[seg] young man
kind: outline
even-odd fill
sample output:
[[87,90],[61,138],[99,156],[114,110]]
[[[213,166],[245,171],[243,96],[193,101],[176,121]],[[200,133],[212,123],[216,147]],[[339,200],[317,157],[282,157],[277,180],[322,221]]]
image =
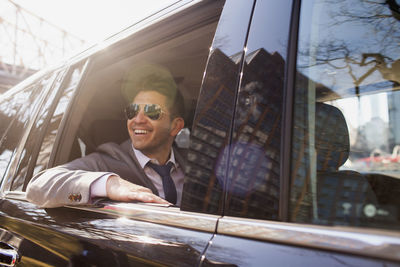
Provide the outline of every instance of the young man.
[[107,143],[99,146],[96,152],[61,166],[46,170],[33,177],[27,188],[27,199],[36,204],[43,207],[56,207],[74,204],[80,205],[92,203],[96,197],[105,197],[118,201],[136,201],[166,204],[170,203],[179,205],[182,193],[184,172],[183,171],[183,160],[178,151],[172,146],[176,136],[184,126],[184,108],[183,99],[169,71],[159,66],[153,65],[146,65],[129,73],[126,78],[122,90],[125,96],[133,102],[126,108],[127,124],[130,139],[119,145],[112,143]]

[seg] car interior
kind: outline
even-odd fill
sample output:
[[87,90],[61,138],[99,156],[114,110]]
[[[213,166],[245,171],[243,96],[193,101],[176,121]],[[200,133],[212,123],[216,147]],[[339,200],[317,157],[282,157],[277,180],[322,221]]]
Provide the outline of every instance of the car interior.
[[[176,32],[163,35],[173,36],[166,40],[148,40],[152,43],[140,48],[132,44],[140,43],[140,39],[146,39],[146,32],[140,32],[107,49],[95,56],[86,78],[83,82],[81,92],[76,103],[74,103],[72,125],[75,133],[71,152],[69,158],[60,159],[64,162],[83,156],[95,151],[96,147],[103,143],[110,142],[121,143],[129,138],[126,126],[126,121],[124,110],[128,103],[122,94],[121,89],[125,73],[141,64],[156,64],[168,68],[184,98],[186,114],[185,123],[185,131],[179,134],[187,136],[177,139],[187,140],[188,130],[190,130],[205,68],[210,48],[222,7],[219,2],[213,11],[200,9],[198,13],[198,23],[191,21],[193,26],[189,25],[190,29],[171,29]],[[160,31],[164,30],[156,25],[151,28]],[[185,142],[177,146],[186,146]]]
[[[400,202],[397,196],[400,189],[400,184],[397,173],[383,168],[368,169],[364,166],[360,168],[356,165],[349,166],[345,164],[349,159],[354,162],[358,162],[350,154],[360,152],[354,145],[354,136],[349,131],[349,120],[336,105],[335,100],[342,100],[353,95],[349,89],[343,92],[334,92],[318,84],[317,99],[315,103],[315,129],[308,129],[309,133],[303,136],[293,137],[298,140],[294,142],[304,145],[308,143],[308,135],[315,136],[316,168],[316,176],[314,181],[312,175],[308,178],[311,185],[308,189],[311,197],[309,201],[305,201],[304,195],[298,200],[294,206],[293,220],[302,221],[302,215],[306,218],[313,217],[313,222],[320,224],[331,224],[382,227],[390,227],[398,229],[399,211]],[[365,88],[369,91],[360,93],[360,97],[371,97],[371,94],[376,94],[384,91],[376,88]],[[307,125],[302,122],[301,115],[298,114],[297,127],[307,129]],[[400,93],[398,85],[394,83],[391,89],[393,96]],[[293,165],[298,166],[303,157],[298,157]],[[299,174],[297,183],[303,175]],[[310,217],[310,213],[315,214]]]
[[361,225],[366,218],[361,213],[361,207],[368,205],[378,206],[378,202],[374,193],[366,178],[359,172],[352,170],[340,170],[340,167],[348,160],[350,149],[350,142],[348,128],[346,121],[342,113],[337,107],[323,103],[316,102],[316,109],[315,140],[317,156],[317,189],[318,219],[320,222],[331,222],[356,225]]

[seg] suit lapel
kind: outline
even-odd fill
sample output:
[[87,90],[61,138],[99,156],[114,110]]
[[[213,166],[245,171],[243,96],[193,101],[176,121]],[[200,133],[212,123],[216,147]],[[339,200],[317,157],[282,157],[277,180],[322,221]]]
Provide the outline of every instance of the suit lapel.
[[134,166],[133,167],[130,163],[129,166],[130,166],[133,173],[137,173],[138,177],[137,178],[141,180],[142,184],[150,189],[151,189],[154,194],[159,195],[158,191],[152,182],[145,173],[138,161],[134,153],[132,147],[130,139],[128,143],[128,141],[125,142],[121,145],[124,151],[129,155],[132,162]]
[[[150,189],[154,194],[159,195],[158,191],[152,182],[145,173],[138,161],[136,157],[132,148],[132,144],[129,139],[120,145],[124,153],[121,153],[122,160],[113,159],[114,161],[109,167],[113,168],[111,165],[118,166],[122,164],[126,166],[122,168],[117,166],[120,171],[115,173],[120,174],[125,179],[136,184],[139,184],[146,187]],[[179,149],[175,145],[173,148],[176,161],[178,162],[180,167],[185,174],[184,165],[185,167],[185,154],[186,150]]]

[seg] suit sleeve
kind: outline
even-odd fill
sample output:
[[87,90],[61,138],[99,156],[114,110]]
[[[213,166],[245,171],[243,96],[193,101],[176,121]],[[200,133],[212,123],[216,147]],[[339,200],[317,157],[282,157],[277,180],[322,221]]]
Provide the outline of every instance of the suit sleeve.
[[90,204],[91,199],[90,194],[90,187],[93,182],[104,176],[114,174],[104,169],[104,165],[101,157],[98,153],[94,153],[83,158],[78,159],[66,164],[43,171],[34,176],[29,183],[27,189],[27,197],[28,201],[45,208],[58,207],[69,205],[83,205]]

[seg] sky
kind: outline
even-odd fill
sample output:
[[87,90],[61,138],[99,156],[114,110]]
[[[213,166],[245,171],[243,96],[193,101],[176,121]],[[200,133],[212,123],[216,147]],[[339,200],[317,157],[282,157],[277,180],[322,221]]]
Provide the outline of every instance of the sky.
[[12,0],[17,4],[35,14],[75,35],[80,38],[85,40],[91,43],[98,42],[119,31],[162,8],[176,1],[177,0],[33,0]]
[[[174,3],[179,0],[0,0],[0,18],[4,27],[0,27],[0,61],[9,64],[22,66],[34,69],[39,69],[55,63],[63,58],[67,58],[95,44],[100,42],[137,22]],[[12,3],[22,6],[22,12],[16,12],[16,8]],[[65,39],[61,30],[65,30],[69,35]],[[42,23],[36,16],[43,18],[46,23]],[[14,25],[18,25],[18,30],[14,31]]]

